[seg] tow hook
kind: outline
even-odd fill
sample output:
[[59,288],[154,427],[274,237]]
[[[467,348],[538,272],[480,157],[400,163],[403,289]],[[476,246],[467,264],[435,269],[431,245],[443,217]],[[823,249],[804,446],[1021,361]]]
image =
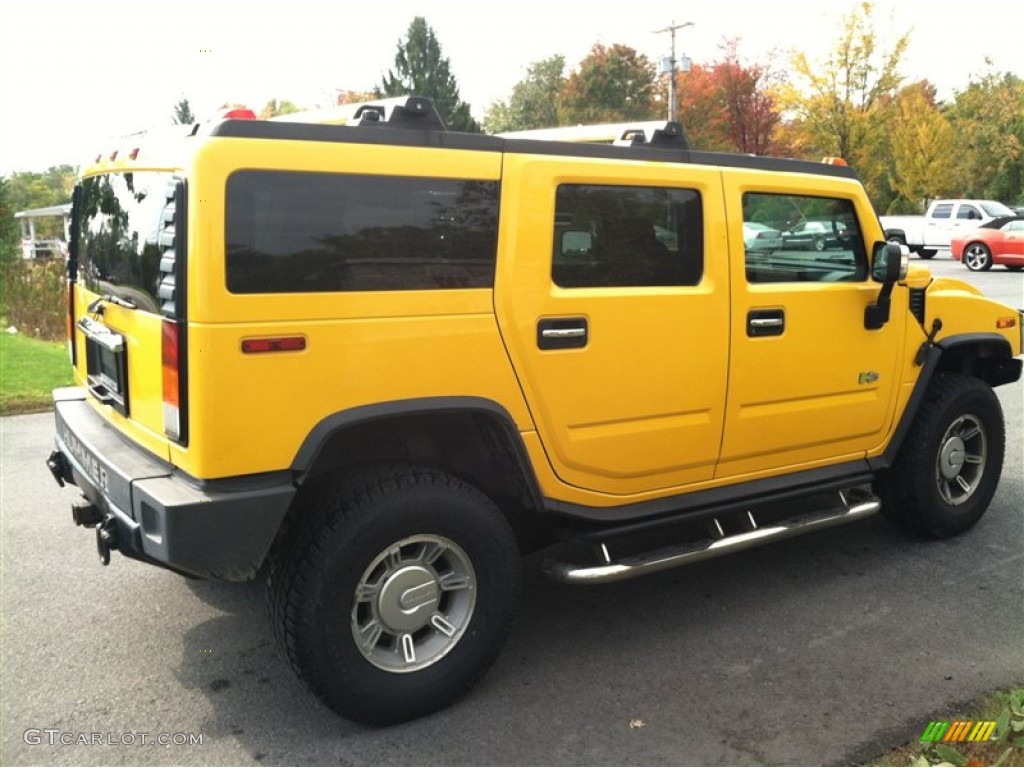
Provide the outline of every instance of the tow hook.
[[68,473],[68,466],[67,461],[62,452],[55,450],[50,455],[46,462],[48,467],[59,486],[63,488],[65,485],[65,477]]
[[116,523],[113,516],[107,516],[97,529],[96,534],[97,549],[101,563],[105,566],[109,564],[110,560],[111,550],[118,549],[117,532]]

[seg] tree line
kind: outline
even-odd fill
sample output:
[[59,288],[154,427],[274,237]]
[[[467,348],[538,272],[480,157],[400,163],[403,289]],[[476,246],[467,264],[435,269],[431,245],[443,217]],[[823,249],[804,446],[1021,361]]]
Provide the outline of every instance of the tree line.
[[[679,119],[695,149],[820,160],[827,156],[841,156],[858,171],[879,213],[918,213],[930,199],[948,196],[993,199],[1024,205],[1024,80],[1016,73],[995,71],[991,66],[945,103],[938,100],[935,86],[926,80],[905,83],[900,71],[910,34],[881,50],[871,2],[854,7],[840,22],[832,48],[820,61],[796,51],[786,67],[744,59],[737,39],[724,42],[716,59],[677,73],[675,84]],[[587,56],[572,68],[561,53],[530,63],[507,97],[489,105],[480,124],[472,117],[470,105],[461,98],[457,79],[435,33],[424,17],[416,17],[398,43],[393,65],[371,91],[338,91],[337,103],[411,94],[430,97],[450,130],[493,133],[591,123],[665,119],[668,77],[657,75],[654,61],[626,45],[595,44]],[[58,204],[69,200],[75,169],[59,165],[41,173],[16,173],[0,180],[0,253],[6,259],[17,246],[17,228],[12,218],[15,211]],[[300,111],[291,101],[271,99],[259,114],[265,118]],[[196,120],[186,97],[175,104],[171,119],[180,124]]]

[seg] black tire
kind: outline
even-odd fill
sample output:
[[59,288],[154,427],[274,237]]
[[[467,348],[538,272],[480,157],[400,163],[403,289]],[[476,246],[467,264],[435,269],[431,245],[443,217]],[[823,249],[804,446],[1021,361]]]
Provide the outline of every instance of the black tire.
[[918,257],[922,259],[927,260],[933,258],[936,254],[938,250],[932,249],[919,249],[917,252]]
[[985,512],[997,487],[1004,457],[1005,429],[1002,410],[995,394],[987,384],[973,377],[956,373],[940,373],[929,389],[893,465],[875,482],[875,489],[882,502],[882,512],[890,521],[918,535],[943,538],[961,533],[972,527]]
[[307,687],[337,713],[357,722],[380,725],[402,722],[441,709],[468,691],[482,677],[498,654],[510,628],[520,589],[521,565],[515,538],[504,516],[484,494],[460,480],[433,469],[391,465],[331,483],[311,495],[306,509],[291,522],[282,542],[276,547],[267,584],[271,618],[278,646]]
[[993,263],[991,251],[984,243],[976,242],[971,242],[964,248],[962,260],[965,266],[971,271],[987,271],[992,267]]
[[1024,270],[1024,265],[1005,265],[1008,271],[1017,272]]
[[901,234],[896,234],[888,237],[888,242],[894,243],[902,246],[906,246],[907,242],[905,236]]
[[824,237],[819,235],[815,235],[812,240],[812,246],[815,251],[821,252],[826,249],[826,242]]

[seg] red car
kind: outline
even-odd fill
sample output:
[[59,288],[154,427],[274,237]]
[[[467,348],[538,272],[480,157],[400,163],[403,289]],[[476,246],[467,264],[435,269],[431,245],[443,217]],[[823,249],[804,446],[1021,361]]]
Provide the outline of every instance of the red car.
[[1024,269],[1024,217],[999,217],[971,231],[958,234],[952,238],[950,247],[953,258],[962,261],[969,270],[974,271],[988,270],[994,264],[1004,264],[1008,270],[1017,271]]

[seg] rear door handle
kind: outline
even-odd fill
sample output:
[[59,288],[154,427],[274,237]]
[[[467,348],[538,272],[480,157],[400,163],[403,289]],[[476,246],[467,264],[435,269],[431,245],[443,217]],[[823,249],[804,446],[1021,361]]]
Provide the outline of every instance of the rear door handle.
[[576,348],[586,347],[589,339],[587,319],[580,317],[569,318],[543,319],[538,321],[537,328],[537,347],[544,350]]
[[778,336],[783,334],[785,329],[785,314],[783,309],[757,309],[748,311],[747,324],[747,337],[755,337]]

